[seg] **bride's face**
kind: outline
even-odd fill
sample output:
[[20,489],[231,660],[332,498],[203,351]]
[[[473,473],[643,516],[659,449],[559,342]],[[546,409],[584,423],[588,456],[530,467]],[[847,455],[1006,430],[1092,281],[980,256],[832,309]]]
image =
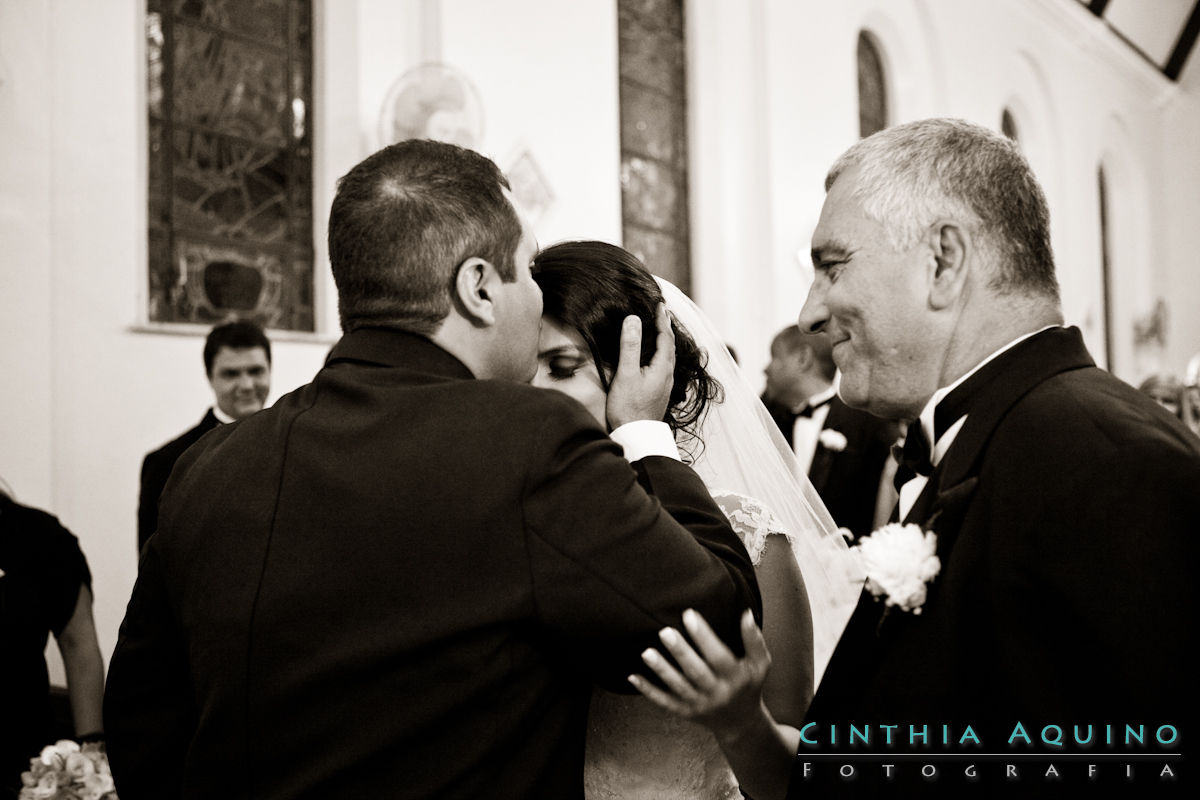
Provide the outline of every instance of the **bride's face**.
[[603,428],[607,429],[606,416],[606,394],[601,383],[597,367],[581,335],[572,328],[566,327],[547,317],[543,317],[538,341],[538,369],[531,383],[536,387],[556,389],[577,400],[594,416]]

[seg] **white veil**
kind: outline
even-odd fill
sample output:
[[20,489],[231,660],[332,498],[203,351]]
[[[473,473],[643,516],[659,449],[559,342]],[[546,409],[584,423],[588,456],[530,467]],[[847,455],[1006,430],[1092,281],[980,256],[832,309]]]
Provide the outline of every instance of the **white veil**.
[[723,339],[700,308],[674,285],[656,276],[669,312],[708,355],[706,371],[723,386],[723,402],[710,403],[697,431],[701,441],[693,467],[711,490],[728,490],[754,498],[776,515],[785,528],[806,585],[813,620],[815,681],[819,681],[863,588],[864,573],[856,553],[849,547],[764,405],[730,354]]

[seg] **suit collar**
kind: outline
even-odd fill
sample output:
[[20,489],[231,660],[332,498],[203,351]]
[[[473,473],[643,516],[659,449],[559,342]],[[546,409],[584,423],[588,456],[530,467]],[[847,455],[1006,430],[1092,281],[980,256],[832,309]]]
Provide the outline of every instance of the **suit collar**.
[[1079,328],[1072,327],[1047,330],[1025,340],[992,362],[995,366],[984,389],[977,394],[968,412],[968,416],[954,443],[947,452],[941,467],[943,487],[951,488],[969,474],[996,426],[1010,408],[1033,388],[1053,376],[1067,371],[1096,366],[1085,347]]
[[977,375],[980,379],[972,392],[970,408],[963,409],[967,420],[904,520],[923,523],[937,512],[947,496],[956,497],[963,493],[959,486],[971,477],[994,429],[1011,407],[1033,388],[1054,375],[1076,369],[1095,366],[1083,343],[1080,329],[1055,327],[1035,334],[994,359]]
[[470,370],[459,360],[424,336],[397,329],[373,327],[357,329],[345,335],[335,344],[326,360],[326,367],[341,362],[356,362],[381,366],[402,368],[454,378],[470,379],[474,377]]

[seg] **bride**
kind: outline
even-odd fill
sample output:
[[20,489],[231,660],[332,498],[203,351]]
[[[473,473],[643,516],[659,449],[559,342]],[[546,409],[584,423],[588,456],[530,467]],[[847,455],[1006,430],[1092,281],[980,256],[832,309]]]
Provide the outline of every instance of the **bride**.
[[[533,274],[543,293],[543,320],[535,385],[561,390],[578,400],[604,425],[608,383],[617,362],[622,319],[636,313],[652,335],[656,308],[663,301],[674,319],[676,350],[675,382],[665,417],[686,460],[690,460],[744,543],[754,564],[763,600],[763,636],[774,660],[762,688],[766,713],[783,727],[801,722],[815,686],[859,594],[862,577],[841,536],[756,394],[701,311],[677,288],[650,275],[636,257],[621,248],[600,242],[582,241],[553,245],[535,256]],[[620,695],[596,689],[591,702],[585,763],[586,798],[741,798],[736,779],[708,729],[662,710],[638,694]],[[646,334],[642,341],[652,351],[654,336]]]

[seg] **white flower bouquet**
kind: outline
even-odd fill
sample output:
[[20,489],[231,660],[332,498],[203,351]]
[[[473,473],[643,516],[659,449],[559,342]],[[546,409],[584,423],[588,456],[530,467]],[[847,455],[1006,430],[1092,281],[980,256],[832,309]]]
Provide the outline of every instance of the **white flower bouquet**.
[[867,588],[877,598],[883,598],[887,606],[897,606],[904,611],[920,614],[927,595],[927,585],[940,571],[940,561],[936,553],[937,543],[935,533],[923,531],[918,525],[891,523],[862,538],[856,546],[861,554],[867,577]]
[[42,749],[38,757],[31,759],[31,768],[22,774],[22,787],[17,800],[118,800],[103,743],[86,743],[81,746],[72,740],[60,740]]

